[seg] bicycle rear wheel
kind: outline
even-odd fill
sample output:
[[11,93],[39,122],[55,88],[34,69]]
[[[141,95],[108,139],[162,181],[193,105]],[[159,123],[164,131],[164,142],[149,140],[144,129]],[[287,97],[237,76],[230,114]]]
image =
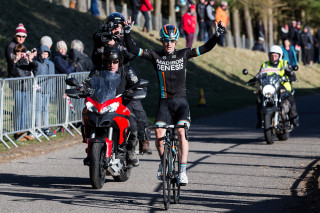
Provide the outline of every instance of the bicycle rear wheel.
[[170,176],[171,171],[170,167],[171,163],[171,152],[169,149],[168,145],[165,145],[164,148],[163,163],[162,161],[163,167],[163,200],[165,209],[168,210],[170,205],[170,196],[171,184],[171,180]]
[[180,193],[180,186],[178,182],[179,172],[180,166],[180,162],[178,152],[178,147],[175,147],[175,153],[173,157],[173,169],[172,174],[173,172],[173,177],[171,182],[172,186],[172,190],[173,194],[174,203],[177,204],[179,203]]

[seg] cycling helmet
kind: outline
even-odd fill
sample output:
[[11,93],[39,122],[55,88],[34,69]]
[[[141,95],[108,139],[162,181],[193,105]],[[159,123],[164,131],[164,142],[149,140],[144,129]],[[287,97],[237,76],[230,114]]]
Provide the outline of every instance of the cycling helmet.
[[125,22],[125,18],[121,13],[117,12],[113,12],[115,13],[110,14],[107,18],[105,22],[105,24],[111,23],[111,21],[114,25],[123,24],[124,20]]
[[[279,62],[280,59],[281,61],[283,54],[283,52],[281,47],[277,45],[272,45],[274,46],[271,46],[268,53],[269,59],[270,62],[274,64],[278,64]],[[278,60],[274,62],[271,61],[271,54],[274,53],[279,54],[279,60]]]
[[174,25],[168,24],[166,25],[164,25],[161,29],[159,34],[160,34],[161,39],[178,40],[180,33],[179,35],[179,31]]

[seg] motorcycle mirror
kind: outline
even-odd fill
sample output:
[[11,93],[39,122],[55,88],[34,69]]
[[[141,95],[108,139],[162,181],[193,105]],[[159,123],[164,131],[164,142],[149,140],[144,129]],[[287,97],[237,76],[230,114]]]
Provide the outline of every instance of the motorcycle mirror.
[[66,89],[65,91],[66,95],[70,97],[71,98],[78,99],[82,98],[80,97],[83,96],[83,92],[76,89]]
[[67,85],[72,86],[79,86],[79,82],[74,78],[67,78],[65,81]]
[[242,73],[245,75],[248,75],[248,70],[247,69],[243,69]]
[[294,65],[296,66],[293,66],[293,71],[298,71],[299,68],[298,65]]

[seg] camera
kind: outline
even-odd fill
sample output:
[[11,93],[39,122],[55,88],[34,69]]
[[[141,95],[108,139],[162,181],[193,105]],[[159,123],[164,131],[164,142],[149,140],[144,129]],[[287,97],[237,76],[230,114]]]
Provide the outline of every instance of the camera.
[[117,33],[113,34],[112,31],[113,30],[118,27],[118,24],[111,21],[112,22],[109,22],[105,24],[101,27],[101,37],[100,37],[102,42],[105,43],[106,43],[114,39],[116,39],[116,37],[114,37],[118,34]]
[[27,54],[26,52],[21,52],[20,56],[21,54],[21,58],[26,58]]

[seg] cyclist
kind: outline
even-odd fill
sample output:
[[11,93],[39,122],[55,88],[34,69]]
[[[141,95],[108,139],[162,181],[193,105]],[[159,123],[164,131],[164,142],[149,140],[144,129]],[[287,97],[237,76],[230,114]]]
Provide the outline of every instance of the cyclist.
[[[283,85],[289,93],[290,95],[288,99],[291,105],[291,108],[289,113],[289,117],[290,121],[295,127],[299,125],[298,119],[298,115],[295,102],[294,97],[291,92],[292,92],[292,88],[291,84],[293,81],[297,81],[296,75],[295,74],[292,69],[292,68],[288,63],[288,61],[282,59],[283,53],[282,49],[281,47],[277,45],[272,45],[274,46],[271,46],[268,53],[269,61],[265,62],[262,64],[258,74],[257,75],[267,69],[274,68],[276,68],[279,73],[280,76],[286,76],[289,80],[291,82],[287,82],[283,83]],[[257,117],[258,119],[257,128],[262,128],[262,108],[261,95],[263,94],[258,94],[257,107]],[[253,79],[249,80],[248,84],[254,83],[258,80],[255,76]]]
[[[171,124],[171,122],[179,125],[183,125],[186,123],[190,127],[190,118],[189,105],[186,96],[185,89],[186,71],[187,59],[201,55],[209,51],[214,47],[225,30],[224,26],[220,21],[216,26],[216,33],[204,45],[197,48],[187,48],[179,50],[175,50],[175,46],[179,36],[179,30],[174,25],[168,24],[163,26],[160,31],[160,35],[163,48],[161,51],[157,51],[138,48],[135,44],[130,36],[130,32],[133,26],[131,22],[131,18],[125,22],[124,33],[125,42],[129,51],[136,55],[151,61],[157,73],[158,80],[160,87],[160,97],[157,114],[156,113],[155,124]],[[180,160],[181,162],[179,174],[179,181],[180,185],[186,185],[188,182],[188,178],[186,174],[187,158],[188,158],[189,146],[188,142],[185,137],[185,131],[182,127],[177,130],[179,142]],[[156,139],[155,143],[162,163],[163,151],[164,153],[163,140],[166,130],[161,128],[156,128]],[[157,175],[158,179],[162,181],[162,164],[160,163]]]

